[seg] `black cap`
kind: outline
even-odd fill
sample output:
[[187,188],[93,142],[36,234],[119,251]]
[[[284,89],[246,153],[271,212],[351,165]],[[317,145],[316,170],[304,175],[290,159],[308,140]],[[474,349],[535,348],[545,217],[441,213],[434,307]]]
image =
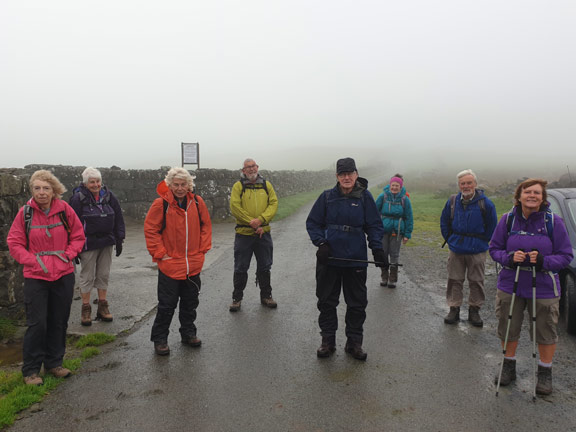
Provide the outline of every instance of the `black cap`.
[[338,160],[336,166],[336,173],[339,174],[347,172],[352,172],[357,171],[354,159],[350,158],[344,158]]

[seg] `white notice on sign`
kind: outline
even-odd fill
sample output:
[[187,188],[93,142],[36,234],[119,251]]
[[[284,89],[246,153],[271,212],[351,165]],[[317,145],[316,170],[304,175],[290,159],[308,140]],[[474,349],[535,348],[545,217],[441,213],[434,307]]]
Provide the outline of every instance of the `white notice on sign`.
[[198,143],[182,143],[182,150],[183,164],[198,164]]

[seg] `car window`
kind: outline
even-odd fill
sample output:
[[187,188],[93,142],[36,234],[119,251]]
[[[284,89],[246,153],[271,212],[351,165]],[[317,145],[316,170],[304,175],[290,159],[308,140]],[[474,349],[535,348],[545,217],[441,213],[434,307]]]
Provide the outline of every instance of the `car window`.
[[568,215],[564,215],[564,218],[570,218],[575,226],[576,226],[576,199],[567,199],[566,202],[568,210],[570,214]]
[[549,195],[548,197],[548,201],[550,205],[550,209],[552,212],[557,214],[564,218],[564,216],[562,213],[561,209],[557,200],[553,197]]

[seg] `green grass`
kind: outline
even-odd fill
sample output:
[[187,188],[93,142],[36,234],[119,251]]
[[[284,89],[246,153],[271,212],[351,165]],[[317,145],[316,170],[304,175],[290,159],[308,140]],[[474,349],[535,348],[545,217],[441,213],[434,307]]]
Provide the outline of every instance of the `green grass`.
[[11,339],[14,335],[16,332],[17,328],[14,322],[14,321],[4,318],[0,318],[0,340]]
[[294,213],[304,205],[312,201],[315,201],[319,196],[322,193],[323,189],[319,189],[314,191],[301,193],[298,194],[280,198],[279,203],[278,210],[275,217],[274,216],[274,221],[278,221],[287,217]]
[[[41,386],[29,386],[24,384],[21,372],[8,372],[0,369],[0,429],[12,424],[19,412],[42,400],[45,395],[57,387],[64,379],[58,379],[49,375],[43,376],[44,384]],[[99,346],[114,341],[116,336],[101,333],[96,333],[83,336],[74,344],[78,348],[84,348],[79,357],[69,358],[65,358],[62,365],[72,371],[78,370],[81,366],[82,362],[100,353],[100,351],[94,346]]]

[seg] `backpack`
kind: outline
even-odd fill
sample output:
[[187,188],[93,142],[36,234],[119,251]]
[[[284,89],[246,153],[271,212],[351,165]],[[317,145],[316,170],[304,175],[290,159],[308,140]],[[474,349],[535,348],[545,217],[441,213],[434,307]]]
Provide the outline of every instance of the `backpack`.
[[[379,209],[381,214],[383,212],[385,203],[387,202],[387,195],[385,192],[383,195],[383,199],[381,208]],[[401,199],[401,203],[402,209],[405,209],[405,199],[408,194],[404,194]]]
[[[166,215],[169,205],[168,201],[167,201],[163,199],[163,217],[162,226],[159,232],[160,234],[165,230],[166,226]],[[198,214],[200,225],[201,227],[203,224],[199,208],[199,202],[198,202],[196,194],[194,194],[194,202],[195,202]]]
[[[553,212],[548,208],[545,214],[545,226],[547,234],[551,241],[553,241],[554,221]],[[515,219],[514,208],[512,208],[510,212],[507,213],[506,218],[506,223],[508,236],[510,236],[513,223]]]
[[[452,223],[454,219],[455,210],[456,198],[458,194],[452,194],[449,199],[450,205],[450,230],[449,235],[453,234],[452,233]],[[482,213],[482,217],[485,225],[486,208],[485,199],[483,198],[479,200],[478,201],[478,205]],[[441,247],[443,248],[447,243],[447,239],[446,241],[445,239]]]
[[[240,194],[240,198],[242,197],[246,189],[251,189],[253,190],[261,188],[256,187],[256,183],[248,183],[241,180],[242,188],[242,190]],[[262,186],[268,197],[269,199],[269,194],[267,186],[267,180],[262,177],[261,177],[263,181]]]
[[[27,249],[29,245],[29,234],[32,227],[32,222],[34,209],[30,205],[26,204],[24,207],[23,215],[24,221],[25,230],[27,242]],[[63,225],[67,232],[69,237],[71,230],[67,217],[67,216],[64,210],[63,210],[58,213],[61,223],[55,225]],[[43,225],[38,227],[44,227]]]

